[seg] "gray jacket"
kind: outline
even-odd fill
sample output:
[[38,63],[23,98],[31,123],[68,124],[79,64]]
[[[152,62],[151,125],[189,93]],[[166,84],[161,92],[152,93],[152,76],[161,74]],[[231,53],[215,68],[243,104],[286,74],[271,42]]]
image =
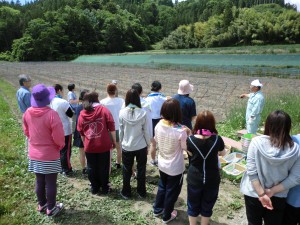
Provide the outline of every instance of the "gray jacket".
[[150,137],[149,132],[146,126],[147,126],[147,117],[146,112],[142,109],[135,107],[133,107],[127,106],[120,111],[119,120],[120,124],[119,133],[120,141],[122,148],[123,149],[127,151],[134,151],[142,149],[150,145]]
[[285,187],[285,191],[275,194],[275,196],[280,197],[286,197],[289,189],[299,184],[300,184],[300,147],[296,142],[291,148],[288,144],[282,149],[277,148],[271,146],[270,140],[269,136],[264,135],[253,138],[250,144],[247,155],[247,170],[245,173],[241,182],[241,192],[248,196],[255,197],[259,197],[255,191],[252,186],[251,181],[255,180],[259,180],[263,188],[270,188],[280,183]]

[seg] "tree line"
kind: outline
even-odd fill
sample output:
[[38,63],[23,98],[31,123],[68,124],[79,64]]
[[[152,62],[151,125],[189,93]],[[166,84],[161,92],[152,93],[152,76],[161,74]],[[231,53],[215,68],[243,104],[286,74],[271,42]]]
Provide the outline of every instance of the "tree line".
[[0,60],[36,61],[69,60],[83,54],[112,53],[149,50],[154,43],[161,43],[161,48],[180,48],[226,46],[248,44],[299,43],[300,18],[294,5],[284,4],[284,0],[189,0],[182,2],[167,0],[37,0],[21,5],[19,1],[15,3],[0,0]]

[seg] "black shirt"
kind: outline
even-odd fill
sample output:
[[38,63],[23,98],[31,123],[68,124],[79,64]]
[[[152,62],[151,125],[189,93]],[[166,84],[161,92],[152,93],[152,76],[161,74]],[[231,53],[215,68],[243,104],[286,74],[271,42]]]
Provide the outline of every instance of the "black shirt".
[[[223,150],[225,146],[223,141],[221,137],[214,135],[206,139],[201,139],[196,137],[192,135],[187,140],[187,150],[193,154],[190,158],[190,163],[187,176],[187,183],[196,187],[217,187],[220,182],[220,177],[218,163],[218,152]],[[202,154],[202,156],[193,144],[194,143]],[[207,155],[211,148],[212,148],[211,152]],[[205,156],[206,158],[204,167],[204,161]],[[216,140],[215,146],[213,146]],[[191,143],[190,138],[192,141]]]

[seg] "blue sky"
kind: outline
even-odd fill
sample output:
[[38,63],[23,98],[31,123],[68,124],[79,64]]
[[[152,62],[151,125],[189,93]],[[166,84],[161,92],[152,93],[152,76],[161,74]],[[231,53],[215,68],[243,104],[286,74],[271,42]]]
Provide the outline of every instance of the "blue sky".
[[[286,3],[290,3],[298,5],[297,6],[297,10],[300,11],[300,0],[285,0]],[[23,3],[28,2],[31,0],[20,0],[21,4],[25,4]],[[17,0],[13,0],[15,1]]]

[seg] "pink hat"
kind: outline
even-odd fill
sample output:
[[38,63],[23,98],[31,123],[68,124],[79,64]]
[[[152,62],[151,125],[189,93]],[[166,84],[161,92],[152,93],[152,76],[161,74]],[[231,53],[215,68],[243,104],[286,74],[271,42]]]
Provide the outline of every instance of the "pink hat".
[[191,93],[193,90],[193,88],[194,86],[190,84],[188,80],[181,80],[179,83],[179,85],[178,94],[182,95],[186,95]]

